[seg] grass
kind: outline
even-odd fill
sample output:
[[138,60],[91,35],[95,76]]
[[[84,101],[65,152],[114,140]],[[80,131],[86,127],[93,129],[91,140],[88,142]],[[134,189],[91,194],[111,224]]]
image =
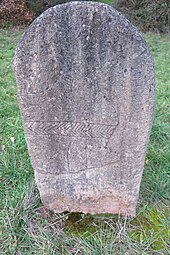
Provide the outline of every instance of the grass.
[[140,195],[136,218],[132,219],[124,219],[118,216],[108,215],[96,215],[72,214],[68,213],[62,214],[55,214],[45,209],[41,203],[38,192],[34,183],[33,170],[30,163],[26,146],[17,100],[17,88],[11,66],[16,44],[21,35],[21,32],[5,30],[0,30],[0,67],[0,196],[1,200],[0,209],[0,254],[15,255],[27,255],[31,254],[42,255],[64,254],[85,255],[132,255],[136,254],[143,255],[153,254],[154,255],[170,255],[170,220],[169,216],[170,196],[170,164],[169,127],[170,115],[169,117],[170,97],[169,93],[170,85],[170,38],[166,36],[154,35],[150,34],[144,35],[151,50],[154,59],[157,87],[157,93],[155,119],[148,148],[145,167],[140,191]]

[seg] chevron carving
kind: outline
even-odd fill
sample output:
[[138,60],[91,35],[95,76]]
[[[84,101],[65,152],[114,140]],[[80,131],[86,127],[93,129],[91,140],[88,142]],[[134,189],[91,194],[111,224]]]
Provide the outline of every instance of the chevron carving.
[[38,135],[53,135],[64,136],[75,137],[94,138],[110,138],[110,137],[113,133],[117,125],[118,124],[114,125],[96,124],[92,123],[76,122],[65,122],[60,121],[56,122],[26,122],[25,125],[25,130],[27,134]]

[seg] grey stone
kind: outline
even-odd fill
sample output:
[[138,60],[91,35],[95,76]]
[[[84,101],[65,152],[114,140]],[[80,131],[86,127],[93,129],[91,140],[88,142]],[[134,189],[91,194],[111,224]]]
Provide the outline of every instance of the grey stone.
[[42,201],[46,207],[57,212],[69,211],[89,213],[111,213],[135,216],[137,202],[147,146],[153,118],[155,95],[155,87],[153,63],[146,43],[135,27],[120,13],[108,5],[90,2],[72,2],[62,5],[58,5],[47,10],[32,23],[21,39],[17,47],[14,63],[14,69],[19,91],[19,101],[28,148],[35,174],[36,181],[39,189]]

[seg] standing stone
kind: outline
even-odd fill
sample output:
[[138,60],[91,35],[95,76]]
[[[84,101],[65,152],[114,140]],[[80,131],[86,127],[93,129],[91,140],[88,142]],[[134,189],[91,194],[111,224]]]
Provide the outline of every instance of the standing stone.
[[90,213],[109,213],[135,215],[136,207],[148,140],[152,124],[155,98],[155,88],[153,64],[147,45],[137,30],[126,18],[113,8],[105,4],[89,2],[74,2],[58,5],[47,10],[35,20],[22,37],[17,48],[14,63],[14,68],[19,90],[19,100],[27,144],[42,201],[47,208],[59,212],[68,211]]

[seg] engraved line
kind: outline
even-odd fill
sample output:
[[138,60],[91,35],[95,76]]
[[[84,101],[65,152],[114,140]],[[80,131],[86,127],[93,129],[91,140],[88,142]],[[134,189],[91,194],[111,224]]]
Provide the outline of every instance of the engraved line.
[[91,126],[91,132],[93,136],[97,136],[95,135],[100,134],[102,136],[106,136],[110,135],[110,131],[113,130],[113,127],[101,126],[103,127],[99,126],[95,125],[96,126]]
[[134,55],[132,56],[134,60],[135,59],[141,56],[141,54],[142,56],[145,51],[146,51],[145,47],[138,55]]
[[35,129],[33,127],[35,123],[29,124],[31,123],[26,124],[28,123],[25,123],[25,128],[33,132],[35,132],[35,134],[39,135],[39,132],[38,134],[36,129],[36,131],[32,130]]
[[[53,128],[53,124],[47,123],[48,124],[44,125],[44,130],[43,128],[44,132],[48,132],[49,131]],[[38,123],[37,122],[37,124],[38,124]]]
[[111,127],[106,127],[106,130],[105,130],[110,136],[112,134],[113,130],[113,128]]
[[[40,130],[40,129],[44,131],[42,132],[46,132],[46,128],[48,127],[48,123],[46,123],[42,124],[44,123],[40,124],[37,126],[38,130]],[[36,122],[36,124],[37,124],[37,123]]]
[[47,174],[47,173],[51,175],[55,175],[57,174],[59,176],[65,176],[63,175],[67,176],[68,174],[72,174],[72,175],[87,171],[89,171],[93,169],[97,169],[111,165],[113,165],[118,162],[119,162],[119,160],[115,160],[115,161],[105,164],[106,165],[101,165],[100,167],[96,167],[84,168],[79,170],[75,172],[60,173],[55,173],[53,174],[47,171],[38,170],[38,172],[36,169],[37,172],[43,174]]
[[64,127],[65,129],[65,123],[60,123],[54,124],[56,123],[52,124],[48,123],[47,125],[48,125],[46,129],[47,132],[53,131],[57,131],[58,128],[58,131],[63,130]]
[[72,127],[71,134],[76,135],[78,133],[80,136],[85,134],[86,136],[87,130],[87,124],[83,123],[79,124],[81,123],[73,123]]
[[91,139],[100,139],[105,138],[103,139],[108,139],[111,137],[98,136],[92,137],[94,136],[72,136],[74,135],[69,136],[66,134],[57,134],[59,133],[53,134],[55,133],[51,134],[52,133],[48,134],[38,134],[34,133],[31,135],[32,134],[27,134],[27,137],[32,137],[32,135],[36,134],[36,135],[44,137],[43,136],[49,137],[52,136],[54,136],[59,138],[64,137],[76,138]]

